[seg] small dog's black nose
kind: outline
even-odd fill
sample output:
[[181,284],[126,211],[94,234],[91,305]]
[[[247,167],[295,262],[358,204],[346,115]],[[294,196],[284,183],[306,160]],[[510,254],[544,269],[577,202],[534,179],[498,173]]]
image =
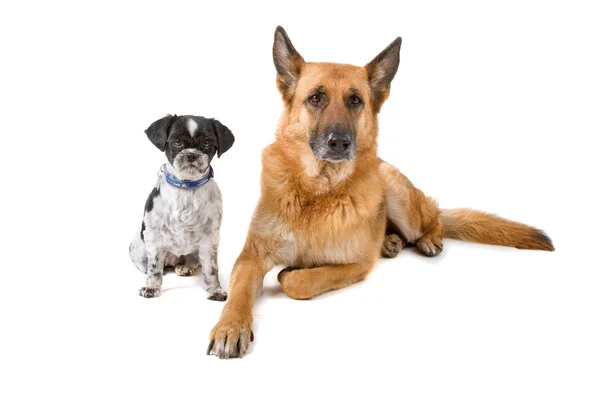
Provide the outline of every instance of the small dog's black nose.
[[349,133],[334,132],[329,135],[328,140],[328,146],[330,150],[336,153],[341,154],[348,150],[349,146],[350,148],[351,140]]
[[198,158],[199,157],[195,154],[187,154],[186,156],[186,160],[191,163],[192,162],[196,161]]

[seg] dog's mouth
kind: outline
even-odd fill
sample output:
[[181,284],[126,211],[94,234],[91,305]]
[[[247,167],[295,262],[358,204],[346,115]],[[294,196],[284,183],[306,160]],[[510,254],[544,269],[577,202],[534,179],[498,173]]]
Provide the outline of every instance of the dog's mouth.
[[204,174],[207,170],[208,166],[193,164],[186,164],[188,165],[183,165],[180,169],[180,171],[190,175],[200,175]]
[[183,180],[194,180],[201,176],[207,172],[210,164],[210,160],[206,155],[196,151],[187,151],[187,150],[179,153],[175,158],[173,165]]
[[352,161],[354,158],[354,154],[348,155],[328,154],[322,155],[324,154],[315,154],[316,158],[320,160],[335,163],[340,163],[346,161]]

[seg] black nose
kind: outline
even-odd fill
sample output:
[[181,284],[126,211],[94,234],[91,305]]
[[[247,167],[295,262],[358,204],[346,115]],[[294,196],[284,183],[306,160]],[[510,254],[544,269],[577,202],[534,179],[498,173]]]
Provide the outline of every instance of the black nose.
[[187,154],[186,156],[186,160],[191,163],[192,162],[196,161],[198,157],[196,154]]
[[351,139],[349,134],[347,133],[334,132],[329,135],[328,140],[328,146],[331,151],[341,154],[347,151],[351,143]]

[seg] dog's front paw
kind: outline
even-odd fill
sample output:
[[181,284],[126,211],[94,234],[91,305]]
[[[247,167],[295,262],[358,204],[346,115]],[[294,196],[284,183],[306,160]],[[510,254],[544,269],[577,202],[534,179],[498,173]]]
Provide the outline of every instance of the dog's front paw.
[[246,353],[250,342],[254,341],[254,335],[251,329],[252,318],[242,317],[238,315],[223,315],[220,320],[210,333],[207,355],[214,354],[222,359],[235,358],[237,357],[242,358]]
[[220,288],[209,293],[208,299],[210,300],[217,301],[223,301],[227,300],[227,292]]
[[150,298],[157,297],[160,293],[160,288],[158,287],[142,287],[139,291],[139,295],[146,298]]
[[312,293],[312,289],[309,283],[309,277],[310,271],[307,269],[302,269],[295,267],[289,267],[280,271],[277,278],[280,283],[283,290],[290,298],[300,300],[310,299],[317,294]]

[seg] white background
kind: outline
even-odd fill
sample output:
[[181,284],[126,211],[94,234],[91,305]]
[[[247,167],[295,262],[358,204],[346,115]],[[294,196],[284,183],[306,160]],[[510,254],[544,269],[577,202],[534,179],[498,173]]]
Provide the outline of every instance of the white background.
[[[0,293],[0,397],[4,399],[37,398],[91,399],[96,398],[242,398],[600,399],[600,274],[598,270],[598,146],[600,98],[599,25],[592,1],[412,2],[294,2],[227,4],[223,2],[21,2],[0,5],[0,83],[2,155],[2,289]],[[222,120],[236,135],[235,147],[212,164],[225,199],[219,274],[225,287],[234,261],[242,247],[250,217],[259,194],[260,150],[272,141],[281,107],[270,53],[275,26],[282,25],[306,60],[365,64],[397,36],[403,36],[400,68],[380,117],[380,154],[444,207],[470,206],[540,227],[548,232],[558,248],[553,254],[447,241],[442,255],[431,260],[408,248],[397,259],[381,261],[365,282],[307,301],[292,301],[281,292],[272,271],[254,311],[256,339],[245,359],[224,361],[205,355],[208,333],[218,319],[223,304],[206,300],[200,277],[165,276],[162,296],[148,300],[136,294],[145,279],[128,260],[128,242],[140,226],[144,203],[164,158],[142,133],[150,123],[168,113],[204,115]]]

